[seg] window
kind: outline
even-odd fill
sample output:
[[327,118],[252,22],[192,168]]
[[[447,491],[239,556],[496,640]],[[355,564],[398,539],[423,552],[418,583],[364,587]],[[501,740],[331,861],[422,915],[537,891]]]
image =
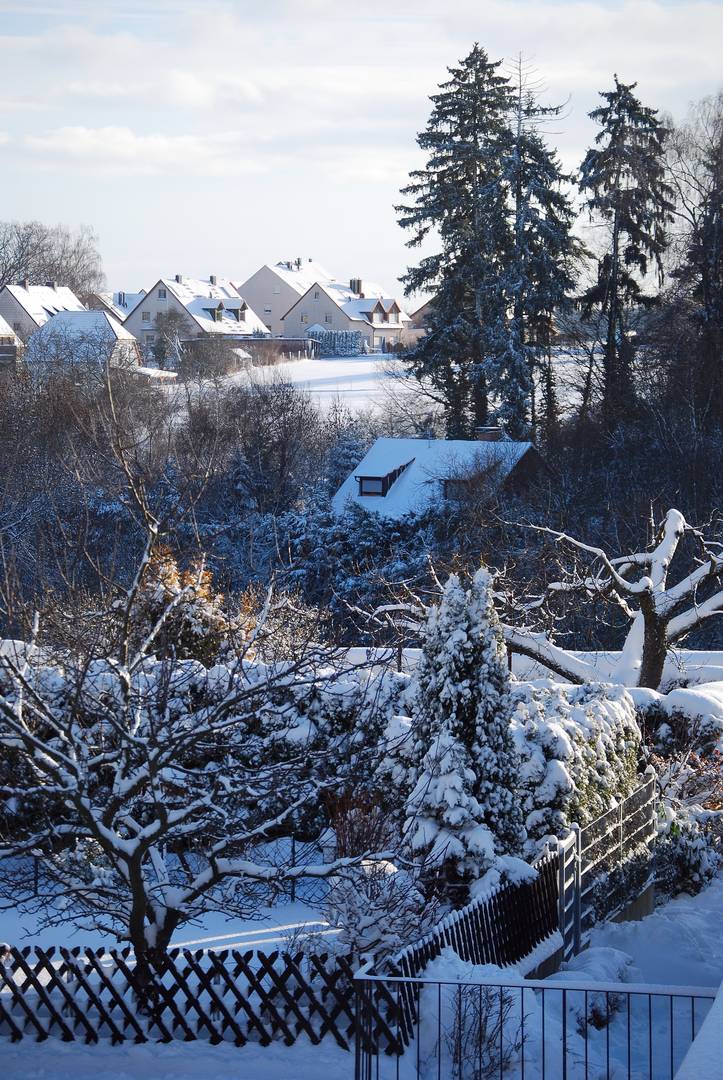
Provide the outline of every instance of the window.
[[308,314],[304,313],[302,313],[300,317],[301,324],[308,324]]
[[161,299],[165,300],[167,297],[167,293],[165,288],[163,287],[159,287],[158,292],[158,298]]
[[17,334],[21,329],[21,324],[18,322],[13,322],[13,329]]
[[269,306],[265,306],[267,307],[264,307],[264,313],[267,314],[271,314],[273,309]]
[[325,313],[325,323],[331,324],[332,322],[332,315],[327,313],[326,315]]
[[320,297],[320,292],[321,291],[317,290],[314,293],[314,301],[318,301]]
[[273,294],[275,295],[279,295],[280,293],[280,286],[276,284],[273,288]]
[[381,496],[385,494],[384,489],[384,483],[382,478],[366,477],[361,477],[359,482],[360,484],[360,495],[364,495]]
[[150,311],[142,311],[142,313],[141,317],[143,322],[150,322]]
[[155,335],[151,333],[146,333],[144,336],[145,344],[153,344],[155,340]]

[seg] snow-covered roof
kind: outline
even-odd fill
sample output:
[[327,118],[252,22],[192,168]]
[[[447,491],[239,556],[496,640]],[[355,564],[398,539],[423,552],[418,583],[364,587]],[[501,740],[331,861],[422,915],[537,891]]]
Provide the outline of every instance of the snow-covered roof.
[[130,359],[135,355],[137,347],[136,339],[124,326],[107,311],[99,310],[83,310],[79,311],[61,311],[50,319],[30,337],[25,356],[28,362],[47,360],[105,360],[113,351],[119,342]]
[[311,259],[301,260],[298,266],[296,260],[281,261],[268,268],[301,296],[317,281],[332,281],[332,276],[322,266]]
[[238,290],[230,280],[217,277],[214,283],[209,279],[196,279],[183,276],[180,282],[175,278],[162,278],[155,284],[165,287],[169,293],[173,294],[201,330],[210,334],[222,334],[232,336],[248,336],[255,333],[268,336],[267,326],[248,305]]
[[[531,442],[517,442],[506,439],[494,442],[451,440],[379,438],[333,497],[333,507],[336,513],[342,513],[349,501],[387,517],[398,518],[408,513],[423,511],[429,504],[442,500],[444,480],[467,477],[484,470],[496,469],[501,480],[506,478],[532,447]],[[360,495],[358,477],[376,478],[389,476],[401,469],[385,495]]]
[[396,298],[380,296],[382,297],[373,296],[360,299],[349,300],[342,305],[342,309],[350,318],[364,318],[367,322],[372,322],[372,314],[375,309],[379,309],[388,314],[395,304],[399,312],[399,323],[410,322],[408,315],[403,311],[400,303]]
[[17,284],[10,284],[5,287],[38,326],[42,326],[48,319],[62,311],[81,311],[85,310],[84,306],[71,289],[65,286],[37,285],[24,286]]
[[113,292],[107,292],[97,293],[98,296],[117,318],[122,322],[127,316],[137,305],[142,298],[146,295],[146,291],[142,289],[135,292],[129,292],[121,290]]

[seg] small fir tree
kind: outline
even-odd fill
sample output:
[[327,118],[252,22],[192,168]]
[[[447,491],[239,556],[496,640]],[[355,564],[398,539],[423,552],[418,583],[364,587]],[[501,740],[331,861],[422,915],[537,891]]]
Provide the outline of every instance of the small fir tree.
[[[415,856],[423,855],[430,867],[441,867],[449,886],[467,886],[491,868],[498,856],[519,853],[525,838],[521,813],[515,797],[517,763],[509,729],[511,707],[505,655],[493,606],[490,575],[485,569],[478,571],[466,592],[454,574],[447,583],[439,606],[430,611],[417,677],[416,711],[418,715],[415,755],[418,765],[412,776],[413,786],[407,801],[407,842]],[[453,899],[465,899],[458,889]]]

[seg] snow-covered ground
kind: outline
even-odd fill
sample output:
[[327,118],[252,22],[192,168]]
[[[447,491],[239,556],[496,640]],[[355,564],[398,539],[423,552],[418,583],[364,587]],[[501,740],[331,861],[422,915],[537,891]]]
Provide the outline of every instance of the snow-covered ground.
[[650,915],[637,922],[609,923],[595,930],[591,938],[590,947],[612,947],[630,955],[641,980],[647,983],[718,987],[723,979],[723,877],[719,876],[697,896],[681,896],[660,907]]
[[250,1044],[242,1048],[227,1044],[212,1046],[205,1042],[109,1046],[105,1045],[89,1046],[52,1039],[42,1043],[25,1040],[18,1044],[3,1043],[0,1050],[0,1066],[4,1080],[160,1080],[352,1080],[354,1073],[354,1055],[342,1050],[331,1040],[324,1040],[318,1047],[303,1039],[288,1048],[280,1043],[265,1048]]
[[[388,399],[390,392],[399,393],[401,388],[392,373],[395,369],[401,371],[400,360],[388,355],[369,355],[347,358],[306,358],[272,367],[256,368],[250,373],[254,380],[283,377],[307,392],[320,407],[327,407],[337,400],[348,406],[354,412],[370,409],[383,405]],[[233,381],[242,382],[250,377],[248,372],[241,372],[231,377]]]

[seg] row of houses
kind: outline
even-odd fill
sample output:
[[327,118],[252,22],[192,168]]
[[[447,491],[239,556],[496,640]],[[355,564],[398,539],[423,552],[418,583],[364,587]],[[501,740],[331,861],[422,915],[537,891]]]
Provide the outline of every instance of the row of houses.
[[335,279],[314,260],[297,258],[263,266],[244,282],[211,276],[204,280],[180,275],[159,278],[148,290],[91,294],[82,301],[68,288],[52,281],[40,286],[23,281],[0,289],[0,358],[26,344],[29,358],[42,350],[47,355],[62,352],[72,340],[92,336],[112,342],[114,356],[126,356],[126,362],[140,362],[155,355],[161,342],[172,334],[182,343],[203,338],[240,342],[253,337],[299,342],[317,342],[323,333],[356,332],[362,350],[385,352],[410,342],[420,331],[398,298],[378,284],[357,277],[345,282]]

